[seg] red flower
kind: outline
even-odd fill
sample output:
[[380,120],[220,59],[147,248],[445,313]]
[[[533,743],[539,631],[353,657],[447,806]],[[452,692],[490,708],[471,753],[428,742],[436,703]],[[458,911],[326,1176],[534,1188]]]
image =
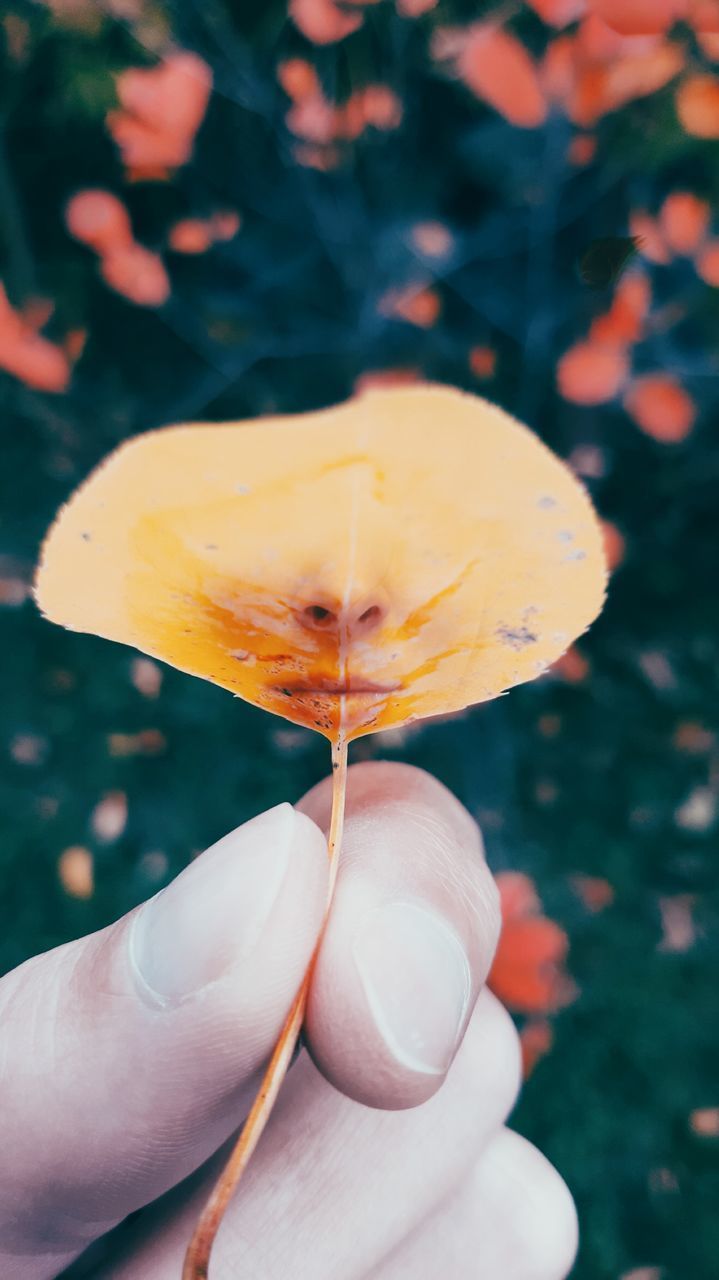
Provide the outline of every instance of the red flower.
[[503,922],[501,936],[488,981],[490,988],[501,1001],[514,1011],[529,1014],[553,1012],[570,1002],[576,996],[576,990],[564,968],[569,943],[565,930],[541,914],[541,905],[532,880],[520,872],[504,872],[497,875]]

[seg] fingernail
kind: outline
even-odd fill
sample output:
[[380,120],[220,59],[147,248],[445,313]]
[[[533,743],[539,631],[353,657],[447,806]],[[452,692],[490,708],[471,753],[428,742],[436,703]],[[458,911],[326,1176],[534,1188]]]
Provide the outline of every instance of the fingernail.
[[387,1047],[400,1064],[426,1074],[443,1075],[450,1064],[463,1026],[471,991],[471,974],[467,957],[460,941],[448,924],[426,907],[407,902],[394,902],[371,911],[361,925],[353,946],[354,957],[373,1019]]
[[130,956],[141,990],[154,1004],[177,1004],[226,974],[252,951],[262,934],[280,892],[289,863],[297,816],[291,805],[284,803],[256,817],[219,841],[188,866],[167,888],[147,902],[136,916],[130,934]]

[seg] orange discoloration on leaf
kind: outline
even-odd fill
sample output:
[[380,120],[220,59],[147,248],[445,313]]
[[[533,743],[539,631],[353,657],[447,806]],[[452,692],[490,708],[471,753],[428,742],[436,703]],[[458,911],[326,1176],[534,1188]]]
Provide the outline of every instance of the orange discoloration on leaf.
[[525,428],[483,400],[438,386],[374,391],[328,411],[242,424],[185,426],[152,432],[121,447],[84,485],[61,514],[45,544],[37,581],[37,600],[48,617],[71,628],[119,640],[229,689],[249,701],[333,738],[352,737],[468,706],[541,674],[594,619],[602,604],[606,577],[601,531],[588,498],[566,468]]

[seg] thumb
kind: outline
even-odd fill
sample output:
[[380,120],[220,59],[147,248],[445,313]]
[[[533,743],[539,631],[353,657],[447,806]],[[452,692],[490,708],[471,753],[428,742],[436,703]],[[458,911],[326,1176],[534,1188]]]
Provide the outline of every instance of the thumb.
[[33,959],[0,982],[0,1061],[3,1067],[3,1103],[0,1128],[0,1274],[31,1280],[52,1276],[95,1237],[190,1173],[230,1134],[242,1118],[256,1083],[255,1076],[271,1049],[309,961],[322,920],[327,888],[327,857],[323,835],[310,819],[284,803],[247,823],[195,860],[167,889],[106,930]]

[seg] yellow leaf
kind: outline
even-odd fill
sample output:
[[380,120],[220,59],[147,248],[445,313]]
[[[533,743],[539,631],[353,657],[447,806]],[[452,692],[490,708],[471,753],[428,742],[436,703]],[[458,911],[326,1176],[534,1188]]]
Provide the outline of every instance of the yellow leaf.
[[603,601],[606,575],[601,532],[589,499],[571,472],[527,429],[486,401],[448,388],[421,386],[375,390],[330,410],[245,423],[190,425],[154,431],[124,444],[90,477],[60,514],[45,543],[36,586],[39,607],[54,622],[124,642],[329,737],[348,739],[489,699],[545,670],[594,619]]

